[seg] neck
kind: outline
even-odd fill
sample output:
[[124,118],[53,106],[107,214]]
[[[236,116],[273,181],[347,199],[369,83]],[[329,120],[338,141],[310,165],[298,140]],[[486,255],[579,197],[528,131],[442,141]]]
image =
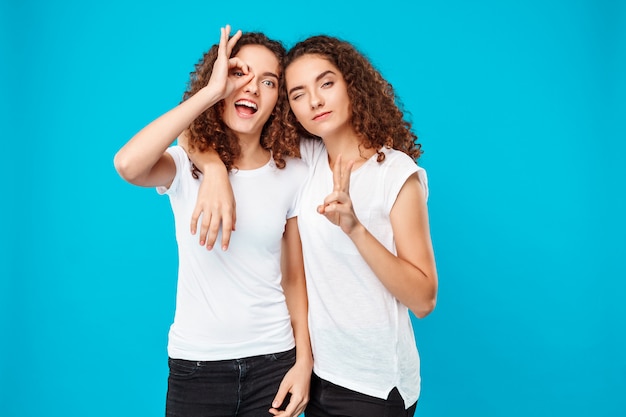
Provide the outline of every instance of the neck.
[[259,168],[267,163],[269,159],[270,152],[262,147],[260,143],[260,136],[251,136],[249,137],[239,137],[239,143],[241,150],[240,156],[234,161],[236,166],[242,170]]
[[376,149],[367,149],[362,146],[363,138],[353,132],[342,135],[335,135],[322,138],[328,152],[329,164],[332,168],[339,155],[341,155],[344,164],[350,161],[354,161],[353,170],[359,167],[373,155],[376,153]]

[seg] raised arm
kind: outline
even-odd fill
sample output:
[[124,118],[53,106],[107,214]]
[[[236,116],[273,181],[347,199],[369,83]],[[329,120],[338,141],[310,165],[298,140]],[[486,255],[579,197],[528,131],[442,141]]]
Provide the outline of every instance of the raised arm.
[[334,191],[325,200],[324,204],[317,209],[334,223],[340,226],[355,244],[361,255],[382,283],[397,299],[408,307],[417,317],[423,318],[435,308],[438,284],[434,254],[430,234],[426,201],[422,187],[416,174],[411,175],[400,190],[390,214],[397,256],[385,248],[364,226],[356,217],[348,191],[351,165],[343,166],[339,157],[333,169]]
[[[301,244],[299,232],[296,218],[292,218],[287,221],[283,237],[281,262],[282,276],[282,286],[285,294],[287,306],[289,311],[296,344],[296,364],[287,372],[280,385],[279,390],[272,404],[271,414],[281,417],[295,417],[302,413],[309,399],[309,390],[312,371],[312,354],[308,326],[308,305]],[[283,402],[288,392],[290,395],[289,402],[285,410],[279,412],[278,408]]]
[[149,187],[156,186],[169,186],[175,175],[175,167],[171,158],[164,152],[172,143],[191,123],[196,117],[219,100],[219,95],[207,86],[192,97],[148,124],[118,151],[114,160],[115,167],[121,177],[132,184]]
[[[121,177],[133,184],[144,186],[169,186],[175,175],[175,169],[173,161],[165,152],[172,143],[199,115],[235,90],[249,81],[252,76],[249,72],[246,64],[235,58],[229,58],[233,47],[242,34],[239,30],[229,41],[230,26],[225,26],[221,31],[218,56],[214,66],[211,78],[206,86],[187,100],[150,123],[141,130],[116,153],[114,160],[114,165]],[[229,71],[234,68],[240,68],[245,75],[241,77],[229,77]]]

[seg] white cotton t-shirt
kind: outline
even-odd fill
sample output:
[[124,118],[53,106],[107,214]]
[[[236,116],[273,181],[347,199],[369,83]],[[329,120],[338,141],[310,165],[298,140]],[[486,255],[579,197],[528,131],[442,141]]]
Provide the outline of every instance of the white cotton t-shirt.
[[[383,285],[360,255],[355,245],[341,229],[316,212],[316,208],[333,189],[333,179],[326,149],[321,140],[301,139],[302,159],[309,165],[309,176],[301,192],[298,220],[303,250],[309,300],[309,322],[314,360],[314,372],[323,379],[352,390],[375,397],[386,399],[393,388],[397,386],[407,408],[416,402],[420,392],[420,362],[408,309],[395,298]],[[409,176],[417,172],[427,196],[427,174],[405,153],[390,149],[382,149],[386,156],[384,162],[378,163],[375,155],[352,173],[350,181],[350,194],[357,217],[364,225],[390,252],[397,254],[389,215],[399,192]]]
[[171,358],[203,361],[231,359],[287,351],[295,346],[290,318],[281,284],[281,241],[287,219],[297,215],[297,194],[307,174],[307,168],[300,159],[288,159],[285,169],[277,169],[272,158],[261,168],[250,170],[232,170],[229,176],[237,204],[237,230],[232,233],[228,251],[220,249],[221,230],[215,247],[211,252],[199,244],[199,236],[190,234],[190,223],[201,179],[194,179],[191,174],[191,164],[183,148],[173,145],[166,151],[173,157],[176,167],[176,174],[170,188],[158,187],[158,192],[169,196],[174,216],[179,262],[175,317],[169,332],[168,353]]

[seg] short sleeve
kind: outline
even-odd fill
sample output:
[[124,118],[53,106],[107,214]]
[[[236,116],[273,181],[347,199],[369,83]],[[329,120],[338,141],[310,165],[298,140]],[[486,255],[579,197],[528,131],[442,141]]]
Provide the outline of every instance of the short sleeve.
[[302,187],[306,180],[308,172],[308,166],[300,159],[293,158],[288,160],[286,169],[290,170],[289,177],[292,182],[293,192],[294,197],[292,205],[291,205],[287,214],[287,219],[299,216],[300,202]]
[[175,195],[178,191],[180,184],[181,173],[190,168],[190,165],[188,157],[185,151],[182,147],[176,145],[170,147],[165,151],[173,158],[176,168],[176,174],[169,188],[161,186],[157,187],[156,188],[157,193],[161,195],[165,194],[171,196]]
[[418,178],[424,192],[424,196],[426,201],[428,200],[429,192],[428,183],[428,179],[426,170],[423,168],[418,166],[417,169]]

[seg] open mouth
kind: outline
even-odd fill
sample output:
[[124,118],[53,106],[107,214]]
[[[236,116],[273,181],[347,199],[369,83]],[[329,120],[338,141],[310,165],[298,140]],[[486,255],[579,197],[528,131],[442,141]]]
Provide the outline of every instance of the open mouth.
[[239,100],[235,102],[235,106],[238,112],[244,115],[251,115],[255,114],[258,110],[258,109],[257,105],[253,102],[246,100]]

